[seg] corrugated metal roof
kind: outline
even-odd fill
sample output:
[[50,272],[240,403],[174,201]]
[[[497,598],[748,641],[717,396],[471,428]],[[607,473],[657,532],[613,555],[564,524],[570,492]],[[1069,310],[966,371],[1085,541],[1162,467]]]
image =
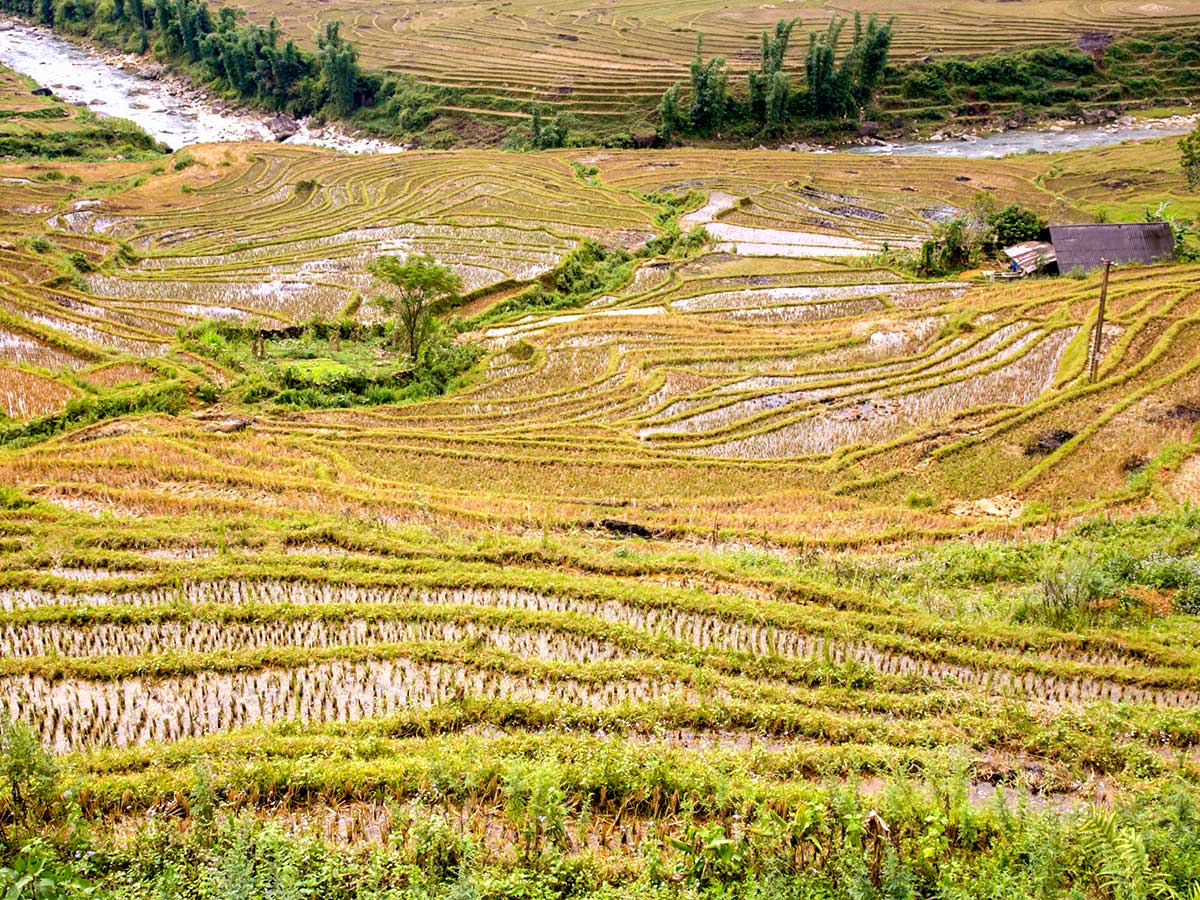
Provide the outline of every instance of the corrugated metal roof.
[[1056,258],[1056,252],[1052,243],[1041,241],[1028,241],[1004,249],[1005,254],[1016,263],[1024,274],[1031,274],[1055,262]]
[[1168,223],[1157,222],[1152,223],[1125,223],[1082,225],[1062,225],[1050,227],[1051,237],[1056,253],[1060,271],[1066,273],[1076,269],[1090,270],[1100,267],[1104,258],[1119,264],[1129,262],[1150,263],[1174,258],[1174,238]]

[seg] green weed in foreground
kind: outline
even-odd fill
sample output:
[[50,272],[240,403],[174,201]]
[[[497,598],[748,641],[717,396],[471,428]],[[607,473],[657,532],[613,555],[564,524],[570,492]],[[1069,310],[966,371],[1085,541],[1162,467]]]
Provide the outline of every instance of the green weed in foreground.
[[[1162,782],[1138,800],[1106,810],[1084,807],[1061,811],[1027,798],[970,800],[967,783],[951,769],[922,783],[899,778],[871,796],[851,784],[814,787],[790,801],[766,801],[722,815],[701,818],[684,800],[672,814],[647,821],[631,816],[623,826],[597,810],[595,824],[611,833],[590,847],[582,836],[592,820],[588,798],[567,793],[558,763],[532,756],[510,755],[496,761],[502,775],[487,787],[490,795],[468,810],[444,801],[436,779],[423,798],[376,807],[378,832],[351,845],[333,845],[311,830],[290,828],[279,819],[224,805],[204,788],[208,775],[203,760],[194,765],[191,811],[180,821],[151,816],[137,831],[83,828],[69,793],[57,802],[54,819],[9,830],[0,851],[0,883],[12,898],[100,896],[133,900],[157,897],[346,900],[464,898],[690,899],[695,898],[1015,898],[1094,898],[1098,900],[1192,896],[1200,880],[1200,807],[1193,792],[1178,783]],[[18,885],[31,872],[40,880],[40,893]]]

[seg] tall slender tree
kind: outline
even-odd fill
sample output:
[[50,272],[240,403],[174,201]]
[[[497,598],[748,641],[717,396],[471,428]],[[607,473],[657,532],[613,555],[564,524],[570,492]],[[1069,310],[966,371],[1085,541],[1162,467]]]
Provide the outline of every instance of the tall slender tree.
[[324,32],[318,37],[318,63],[320,71],[320,84],[326,103],[337,116],[344,116],[352,112],[356,105],[356,98],[360,73],[355,48],[340,36],[340,20],[326,23]]
[[461,277],[428,255],[403,258],[392,255],[378,257],[371,267],[371,272],[379,280],[395,288],[394,294],[386,294],[377,298],[375,303],[386,315],[393,316],[393,343],[398,349],[404,341],[411,361],[416,362],[433,329],[433,314],[437,306],[457,296],[462,286]]
[[777,21],[773,35],[764,31],[761,36],[760,67],[748,74],[750,114],[764,131],[773,132],[780,128],[786,118],[786,111],[790,92],[790,82],[783,70],[784,59],[787,52],[792,32],[799,18]]
[[838,68],[836,58],[837,46],[846,22],[842,17],[834,16],[824,33],[811,32],[805,63],[805,68],[808,102],[812,112],[819,117],[833,117],[847,115],[851,106],[850,93],[846,70]]
[[690,68],[692,95],[688,119],[691,129],[700,133],[710,132],[720,127],[724,119],[729,104],[728,85],[728,73],[724,57],[715,57],[705,63],[702,54],[703,33],[697,36],[696,56]]
[[861,12],[855,12],[854,40],[842,67],[847,73],[853,97],[858,106],[863,107],[871,102],[884,74],[891,45],[894,19],[881,24],[875,14],[870,15],[864,28]]

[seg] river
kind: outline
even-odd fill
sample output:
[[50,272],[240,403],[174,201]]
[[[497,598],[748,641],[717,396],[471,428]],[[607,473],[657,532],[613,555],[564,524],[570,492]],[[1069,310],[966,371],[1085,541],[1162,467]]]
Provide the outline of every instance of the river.
[[[134,57],[117,58],[68,40],[45,28],[0,16],[0,63],[39,82],[67,102],[83,104],[98,114],[129,119],[172,149],[199,142],[275,140],[266,122],[272,117],[265,113],[232,108],[176,77],[143,77],[162,69],[148,60]],[[1195,124],[1186,117],[1137,121],[1130,119],[1111,125],[1065,128],[1061,127],[1021,129],[981,136],[973,140],[909,141],[845,148],[850,153],[967,158],[992,158],[1031,151],[1055,152],[1189,132]],[[404,148],[394,143],[347,133],[337,127],[314,128],[302,120],[297,133],[285,142],[320,145],[349,152],[393,152]]]
[[1197,125],[1194,117],[1176,116],[1171,118],[1138,120],[1128,117],[1114,123],[1098,126],[1081,126],[1059,125],[1048,127],[1034,127],[982,135],[968,140],[950,138],[939,141],[922,140],[898,141],[849,148],[849,152],[858,154],[920,156],[955,158],[996,158],[1029,152],[1060,152],[1188,133]]
[[[47,29],[5,16],[0,21],[0,64],[29,77],[67,102],[85,105],[99,115],[128,119],[174,150],[193,143],[276,139],[267,125],[271,114],[231,107],[175,76],[151,77],[162,70],[150,60],[137,57],[115,57],[64,38]],[[403,149],[394,143],[347,134],[337,127],[315,128],[301,120],[297,134],[287,139],[287,143],[320,145],[351,152],[383,152]]]

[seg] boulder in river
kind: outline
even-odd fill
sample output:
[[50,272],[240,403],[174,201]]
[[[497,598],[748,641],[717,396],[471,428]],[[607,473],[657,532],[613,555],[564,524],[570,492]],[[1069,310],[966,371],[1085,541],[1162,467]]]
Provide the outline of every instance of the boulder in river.
[[300,127],[297,121],[289,116],[281,114],[267,120],[264,124],[277,141],[283,141],[299,133]]
[[141,78],[147,80],[158,80],[165,74],[165,67],[159,64],[154,63],[142,67],[137,71],[137,75]]
[[1083,110],[1081,118],[1084,123],[1088,125],[1094,125],[1114,121],[1117,117],[1116,112],[1111,109],[1105,108],[1100,109],[1087,109]]

